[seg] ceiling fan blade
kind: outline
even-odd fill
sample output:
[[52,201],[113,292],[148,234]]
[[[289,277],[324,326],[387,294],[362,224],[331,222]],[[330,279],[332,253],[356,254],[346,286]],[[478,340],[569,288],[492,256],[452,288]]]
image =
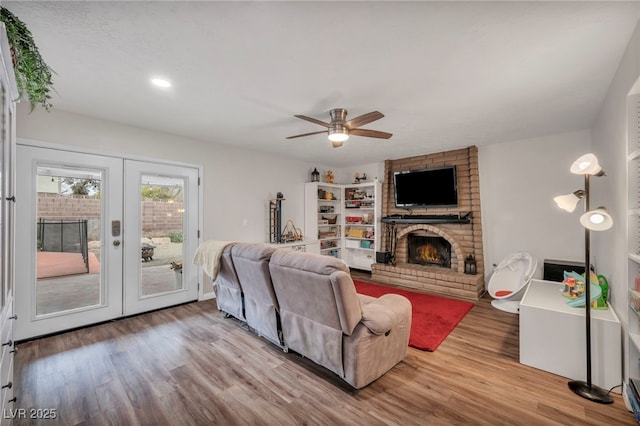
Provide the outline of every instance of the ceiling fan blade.
[[353,130],[349,130],[349,135],[353,135],[360,136],[377,138],[388,139],[392,136],[392,134],[387,132],[365,129],[351,129]]
[[351,130],[369,123],[384,117],[384,115],[378,111],[374,111],[369,113],[356,117],[346,122],[345,125],[347,128]]
[[318,132],[314,132],[302,134],[286,137],[286,139],[290,139],[302,137],[312,135],[324,133],[328,133],[328,131],[316,131]]
[[331,127],[331,124],[306,116],[302,115],[295,115],[295,117],[323,126],[328,128]]

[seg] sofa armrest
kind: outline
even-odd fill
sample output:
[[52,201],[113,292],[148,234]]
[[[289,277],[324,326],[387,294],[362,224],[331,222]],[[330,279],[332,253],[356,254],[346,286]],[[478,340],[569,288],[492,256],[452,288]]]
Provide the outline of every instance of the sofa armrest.
[[376,301],[377,299],[378,298],[374,297],[358,293],[357,292],[357,296],[361,303],[361,305],[363,305]]
[[368,303],[362,303],[362,318],[361,322],[373,333],[377,335],[381,335],[386,333],[392,329],[398,322],[402,318],[406,316],[411,316],[411,303],[406,297],[395,294],[386,294]]
[[393,311],[399,316],[404,316],[407,311],[409,315],[411,315],[412,305],[408,298],[404,296],[397,294],[393,294],[392,293],[383,295],[376,299],[375,303],[381,304],[387,307]]

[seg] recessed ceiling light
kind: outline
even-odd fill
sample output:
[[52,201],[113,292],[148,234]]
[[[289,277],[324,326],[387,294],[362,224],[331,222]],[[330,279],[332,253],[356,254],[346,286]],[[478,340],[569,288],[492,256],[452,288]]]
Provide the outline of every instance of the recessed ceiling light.
[[168,81],[164,79],[156,78],[154,78],[151,80],[152,84],[153,84],[159,87],[166,88],[171,87],[171,83]]

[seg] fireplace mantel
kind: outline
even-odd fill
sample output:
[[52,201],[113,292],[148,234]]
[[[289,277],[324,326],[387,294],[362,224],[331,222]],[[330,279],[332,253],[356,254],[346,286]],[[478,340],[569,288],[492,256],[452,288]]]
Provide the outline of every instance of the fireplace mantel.
[[403,224],[408,223],[422,224],[445,223],[449,223],[466,224],[471,223],[471,213],[463,215],[452,215],[448,214],[440,215],[392,215],[381,218],[381,222],[390,224],[399,223]]

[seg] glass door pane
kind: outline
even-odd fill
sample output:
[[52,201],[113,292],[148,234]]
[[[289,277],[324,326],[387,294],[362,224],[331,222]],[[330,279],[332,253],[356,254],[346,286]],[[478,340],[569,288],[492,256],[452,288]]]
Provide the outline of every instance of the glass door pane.
[[183,289],[182,275],[183,253],[184,203],[184,178],[143,174],[141,178],[141,238],[141,293],[142,297]]
[[101,283],[100,265],[102,236],[101,232],[102,208],[101,189],[103,178],[103,171],[86,168],[63,168],[55,166],[41,165],[37,167],[36,193],[37,215],[37,238],[33,245],[36,255],[36,316],[100,305],[104,303],[103,298],[104,290]]

